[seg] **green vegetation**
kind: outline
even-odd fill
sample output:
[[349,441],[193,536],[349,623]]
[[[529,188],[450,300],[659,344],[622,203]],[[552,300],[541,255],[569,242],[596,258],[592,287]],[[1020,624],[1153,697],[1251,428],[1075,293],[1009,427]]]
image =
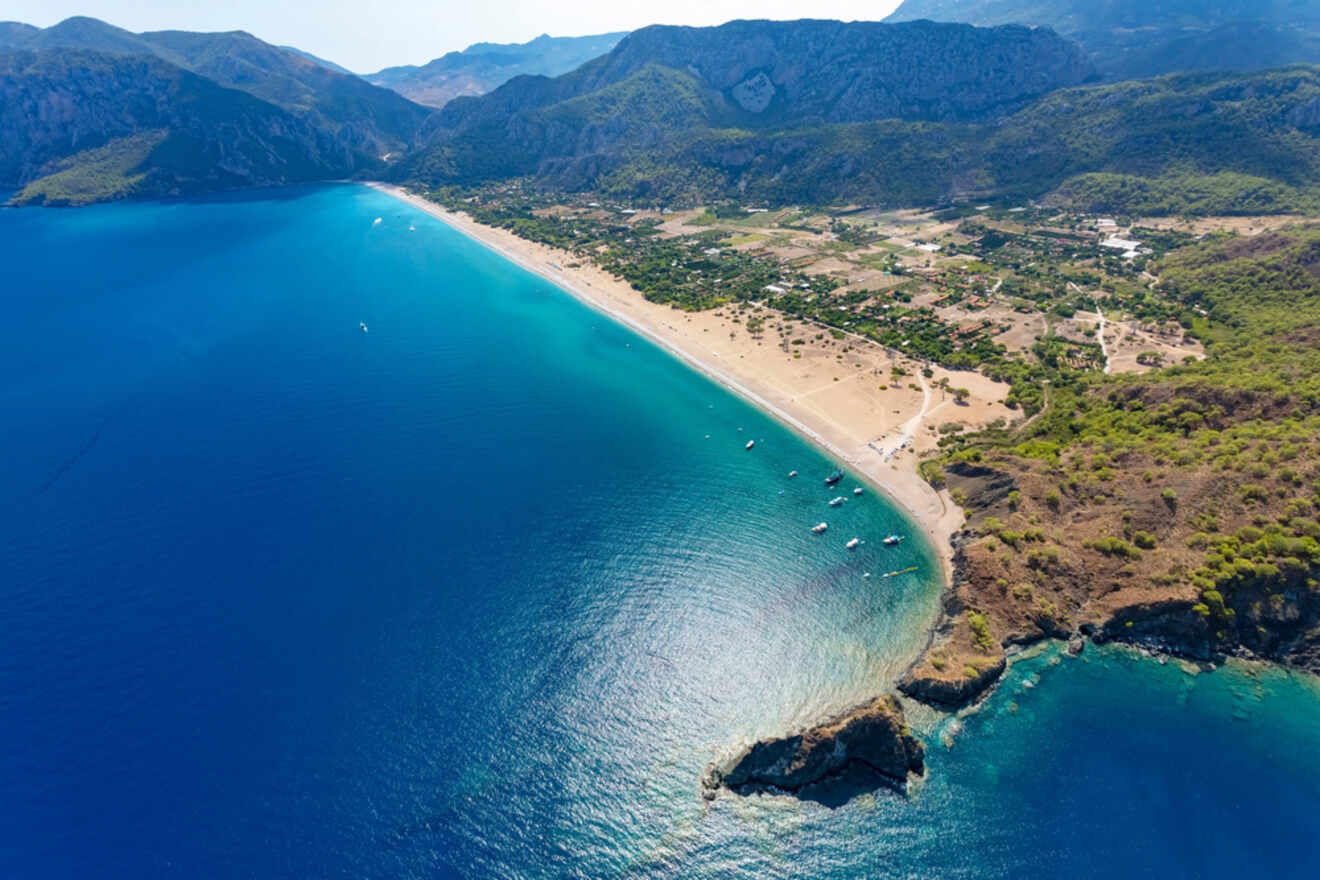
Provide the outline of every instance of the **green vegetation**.
[[1077,210],[1143,216],[1261,215],[1283,213],[1310,213],[1320,210],[1320,192],[1308,185],[1293,186],[1271,179],[1228,171],[1209,174],[1171,172],[1150,178],[1118,173],[1092,173],[1079,175],[1063,182],[1052,194],[1051,200]]
[[142,169],[151,153],[166,137],[165,131],[149,131],[112,141],[101,147],[81,152],[56,163],[56,171],[29,184],[14,197],[15,202],[54,205],[79,205],[128,197],[139,191],[147,175]]
[[[1281,602],[1285,591],[1316,591],[1320,564],[1320,296],[1320,227],[1310,226],[1244,238],[1222,236],[1170,253],[1152,267],[1160,277],[1158,292],[1188,330],[1205,342],[1208,359],[1133,376],[1106,377],[1093,372],[1053,387],[1049,409],[1017,435],[1004,431],[946,436],[943,467],[960,458],[988,462],[1011,473],[1041,474],[1059,484],[1041,499],[1054,512],[1065,506],[1082,522],[1103,517],[1121,497],[1132,497],[1153,481],[1173,481],[1180,487],[1151,488],[1143,528],[1133,528],[1131,511],[1121,513],[1125,535],[1087,538],[1082,547],[1119,561],[1139,561],[1156,586],[1192,589],[1200,598],[1194,612],[1220,626],[1219,637],[1226,639],[1244,603]],[[1158,536],[1182,529],[1195,531],[1172,548]],[[1001,542],[1009,530],[987,519]],[[1182,548],[1196,552],[1189,564]]]
[[[35,184],[19,200],[80,204],[97,199],[197,192],[324,179],[351,174],[360,158],[334,143],[333,137],[300,117],[242,91],[227,88],[154,57],[70,50],[0,52],[0,103],[8,112],[6,131],[18,142],[15,149],[0,150],[0,181],[22,181]],[[68,105],[69,116],[52,115],[42,108]],[[79,131],[78,147],[70,146],[70,130]]]
[[[477,188],[444,187],[426,192],[428,197],[452,209],[466,212],[479,222],[506,229],[519,236],[568,251],[626,280],[650,300],[693,311],[730,305],[747,314],[744,327],[753,334],[765,329],[763,310],[780,321],[826,330],[835,341],[847,344],[849,334],[881,344],[911,357],[959,369],[983,368],[1023,381],[1020,398],[1032,399],[1034,367],[1007,355],[1006,349],[989,338],[998,330],[991,322],[960,330],[940,318],[935,308],[911,303],[919,281],[889,291],[841,289],[843,282],[836,275],[808,274],[763,248],[748,248],[759,242],[748,234],[735,246],[723,230],[708,227],[707,215],[735,220],[748,216],[743,208],[725,203],[698,217],[697,232],[678,236],[663,236],[654,217],[638,220],[635,211],[618,204],[587,202],[585,197],[567,200],[562,194],[543,192],[519,182]],[[982,278],[973,279],[965,269],[952,269],[940,282],[950,288],[984,291],[990,282]],[[835,228],[859,241],[871,238],[864,230],[835,222]],[[966,402],[968,389],[950,386],[944,391],[958,403]],[[1058,342],[1060,352],[1070,347]]]
[[988,616],[976,611],[968,611],[967,616],[969,626],[972,632],[973,640],[976,647],[984,651],[991,651],[995,646],[995,641],[990,632]]
[[[526,175],[554,188],[595,192],[614,199],[678,205],[727,196],[771,205],[863,203],[878,206],[930,205],[969,189],[1003,200],[1041,198],[1058,207],[1139,215],[1290,213],[1320,208],[1320,143],[1308,109],[1320,98],[1320,70],[1301,68],[1246,74],[1197,74],[1057,91],[994,123],[890,119],[829,124],[801,122],[774,127],[775,120],[728,119],[727,110],[707,101],[699,81],[689,73],[650,63],[623,80],[558,103],[547,95],[527,96],[537,106],[519,113],[522,125],[510,126],[506,114],[480,115],[474,107],[442,142],[409,170],[417,179],[433,184],[468,184]],[[590,142],[590,163],[577,151]],[[840,246],[857,244],[845,233]]]

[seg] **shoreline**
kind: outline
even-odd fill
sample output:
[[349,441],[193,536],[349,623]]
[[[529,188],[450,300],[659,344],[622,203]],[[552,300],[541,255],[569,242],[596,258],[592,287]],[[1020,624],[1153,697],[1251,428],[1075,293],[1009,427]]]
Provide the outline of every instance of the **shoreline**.
[[[624,281],[607,275],[615,290],[605,291],[599,268],[577,269],[567,266],[578,259],[574,254],[519,238],[507,230],[486,226],[393,184],[367,181],[366,186],[404,202],[433,217],[527,271],[541,277],[599,313],[626,326],[713,381],[769,415],[819,448],[897,505],[922,530],[941,562],[941,598],[952,584],[954,551],[952,539],[963,526],[963,511],[942,492],[938,492],[916,473],[917,455],[911,449],[901,458],[867,440],[863,450],[849,451],[825,434],[838,433],[839,424],[793,397],[789,388],[777,387],[760,375],[738,375],[719,353],[682,337],[671,323],[659,319],[658,311],[678,311],[650,302]],[[922,421],[943,404],[932,407],[930,386],[917,372],[922,388],[920,408],[895,426],[910,446]],[[868,344],[883,352],[883,346],[868,340]]]

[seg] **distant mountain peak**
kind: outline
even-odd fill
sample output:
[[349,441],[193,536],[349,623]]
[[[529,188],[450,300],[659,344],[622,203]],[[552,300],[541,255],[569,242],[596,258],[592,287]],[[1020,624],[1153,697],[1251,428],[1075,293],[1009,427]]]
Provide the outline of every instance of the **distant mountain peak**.
[[475,43],[463,50],[450,52],[423,65],[390,67],[364,77],[370,82],[394,90],[414,101],[439,108],[457,97],[485,94],[520,75],[556,76],[570,71],[614,48],[625,32],[580,37],[553,37],[545,33],[523,44]]

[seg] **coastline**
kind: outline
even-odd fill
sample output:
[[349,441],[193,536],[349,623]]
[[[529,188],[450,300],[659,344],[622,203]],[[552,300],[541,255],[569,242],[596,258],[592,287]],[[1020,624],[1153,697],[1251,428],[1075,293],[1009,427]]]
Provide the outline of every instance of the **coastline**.
[[[365,185],[417,208],[528,271],[538,275],[595,310],[635,331],[819,447],[872,487],[900,506],[929,539],[942,564],[941,592],[949,590],[953,573],[953,537],[963,526],[963,511],[943,492],[938,492],[916,473],[920,453],[934,444],[933,431],[920,432],[925,419],[950,401],[932,406],[932,390],[918,370],[921,392],[894,392],[906,395],[885,426],[898,434],[884,447],[872,439],[880,406],[869,401],[867,411],[839,414],[817,405],[780,371],[767,371],[742,361],[750,354],[761,357],[763,369],[765,351],[752,351],[748,342],[723,344],[723,354],[711,344],[715,336],[696,337],[715,328],[699,326],[704,315],[693,315],[651,302],[625,282],[593,266],[576,265],[576,255],[520,238],[509,231],[480,224],[465,214],[456,213],[396,185],[370,181]],[[892,363],[897,361],[881,345],[867,341],[872,356]],[[966,384],[966,374],[958,374],[959,384]],[[675,327],[675,320],[682,320],[689,326]],[[820,390],[834,392],[838,384]]]

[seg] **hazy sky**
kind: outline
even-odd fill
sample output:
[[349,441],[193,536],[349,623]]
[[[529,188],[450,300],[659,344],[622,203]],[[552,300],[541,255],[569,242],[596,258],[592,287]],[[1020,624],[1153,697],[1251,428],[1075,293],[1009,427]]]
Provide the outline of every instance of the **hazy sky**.
[[711,25],[738,18],[792,19],[806,17],[879,21],[899,5],[900,0],[671,0],[650,4],[629,3],[625,0],[466,0],[392,0],[383,3],[370,0],[87,0],[5,0],[0,5],[0,17],[46,27],[72,15],[89,15],[134,31],[172,29],[216,31],[242,29],[272,43],[293,45],[362,73],[397,64],[420,63],[478,41],[523,42],[545,32],[554,35],[581,35],[633,29],[653,23]]

